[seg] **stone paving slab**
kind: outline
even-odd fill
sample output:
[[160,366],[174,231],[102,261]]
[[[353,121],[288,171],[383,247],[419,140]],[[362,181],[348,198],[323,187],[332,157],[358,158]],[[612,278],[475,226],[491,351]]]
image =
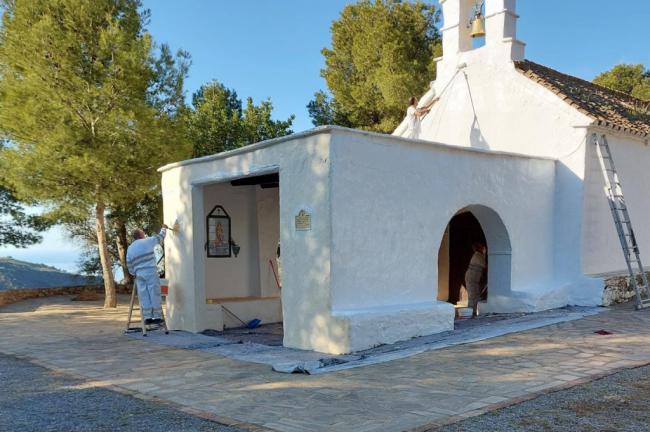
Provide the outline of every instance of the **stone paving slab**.
[[235,337],[209,336],[182,331],[172,331],[167,335],[161,332],[153,332],[144,337],[139,333],[130,333],[129,336],[148,342],[185,349],[196,349],[212,354],[239,360],[269,365],[275,372],[292,373],[323,374],[396,360],[422,353],[458,345],[480,341],[509,334],[543,327],[553,324],[580,319],[603,312],[606,308],[580,307],[569,307],[530,314],[518,314],[506,319],[496,317],[460,322],[460,329],[427,336],[419,337],[346,355],[334,355],[239,340]]
[[[650,363],[650,311],[634,311],[632,307],[617,308],[580,319],[476,342],[418,354],[389,362],[317,376],[274,373],[265,365],[239,361],[195,350],[186,350],[141,341],[121,335],[126,316],[126,306],[108,312],[98,303],[72,303],[67,296],[14,304],[0,309],[0,352],[26,357],[50,368],[92,379],[87,385],[120,389],[165,401],[190,410],[237,424],[280,431],[379,431],[430,430],[442,424],[482,413],[499,406],[613,373],[619,369]],[[601,336],[593,332],[603,329],[612,335]]]

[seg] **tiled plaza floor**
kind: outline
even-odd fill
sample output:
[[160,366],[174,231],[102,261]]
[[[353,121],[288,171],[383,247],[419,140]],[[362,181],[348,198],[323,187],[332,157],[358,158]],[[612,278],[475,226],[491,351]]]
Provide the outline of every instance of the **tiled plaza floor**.
[[[473,415],[556,388],[566,387],[619,369],[650,363],[650,311],[635,311],[630,307],[619,307],[591,317],[483,341],[425,353],[387,363],[316,376],[278,374],[267,366],[217,357],[198,351],[183,350],[144,342],[122,335],[126,308],[105,312],[98,303],[71,302],[67,296],[29,301],[0,308],[0,352],[28,358],[46,367],[93,379],[92,385],[122,389],[170,402],[210,415],[225,423],[247,424],[280,431],[383,431],[428,430],[455,419]],[[599,335],[593,332],[603,329],[612,335]]]

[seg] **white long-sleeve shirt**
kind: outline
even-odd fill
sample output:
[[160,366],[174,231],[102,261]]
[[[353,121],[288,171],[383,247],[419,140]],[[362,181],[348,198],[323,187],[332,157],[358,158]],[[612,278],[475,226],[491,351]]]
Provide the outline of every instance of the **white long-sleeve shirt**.
[[155,246],[161,243],[166,234],[166,229],[162,228],[159,233],[153,236],[136,240],[128,247],[126,257],[129,274],[136,275],[151,271],[157,272],[157,264],[154,251]]

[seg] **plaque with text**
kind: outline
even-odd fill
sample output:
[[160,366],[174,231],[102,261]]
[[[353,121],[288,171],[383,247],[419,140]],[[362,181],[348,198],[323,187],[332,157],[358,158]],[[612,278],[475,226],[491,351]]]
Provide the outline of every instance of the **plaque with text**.
[[300,210],[300,212],[295,217],[295,227],[296,231],[307,231],[311,230],[311,214],[304,210]]

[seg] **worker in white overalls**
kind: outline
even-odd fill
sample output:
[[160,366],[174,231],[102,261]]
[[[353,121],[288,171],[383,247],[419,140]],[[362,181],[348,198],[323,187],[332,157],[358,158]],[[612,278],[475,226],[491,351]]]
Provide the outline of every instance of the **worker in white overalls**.
[[131,275],[135,276],[142,313],[146,324],[152,324],[161,323],[162,317],[160,282],[154,248],[164,240],[168,226],[164,224],[159,233],[151,237],[147,237],[142,229],[135,229],[132,233],[134,241],[128,248],[126,257],[128,270]]
[[483,277],[487,268],[486,259],[486,255],[487,249],[485,244],[478,242],[472,245],[474,252],[467,270],[465,274],[465,283],[468,294],[468,307],[473,308],[472,317],[476,317],[478,314],[478,303],[481,298]]

